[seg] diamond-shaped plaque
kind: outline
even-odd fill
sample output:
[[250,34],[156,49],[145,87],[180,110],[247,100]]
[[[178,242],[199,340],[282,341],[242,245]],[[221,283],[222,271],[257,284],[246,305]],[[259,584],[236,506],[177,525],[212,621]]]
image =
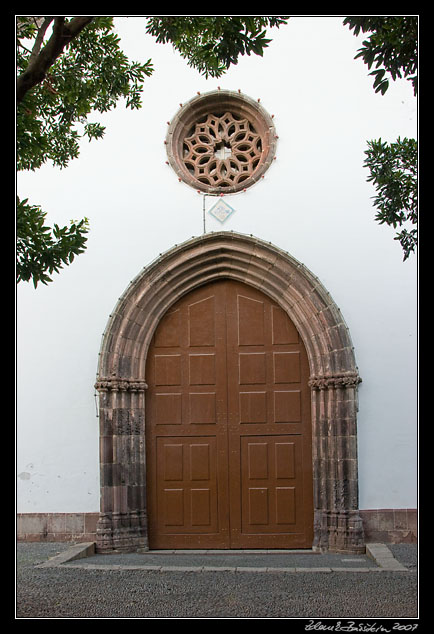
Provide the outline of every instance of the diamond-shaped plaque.
[[225,201],[221,199],[213,205],[208,211],[208,213],[219,221],[219,222],[224,223],[235,210],[235,209],[225,202]]

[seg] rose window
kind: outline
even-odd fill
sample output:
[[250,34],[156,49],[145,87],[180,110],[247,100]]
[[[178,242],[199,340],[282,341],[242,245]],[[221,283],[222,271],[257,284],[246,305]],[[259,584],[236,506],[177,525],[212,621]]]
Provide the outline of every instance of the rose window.
[[181,180],[201,191],[215,194],[236,192],[252,185],[262,176],[271,163],[274,155],[276,137],[272,119],[258,103],[243,95],[227,91],[215,91],[193,99],[181,109],[170,124],[166,142],[169,161]]

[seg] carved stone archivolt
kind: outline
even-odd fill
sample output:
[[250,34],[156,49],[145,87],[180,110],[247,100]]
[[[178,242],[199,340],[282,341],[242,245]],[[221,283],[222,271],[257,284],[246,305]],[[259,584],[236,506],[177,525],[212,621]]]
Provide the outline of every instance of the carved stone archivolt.
[[122,295],[109,321],[102,342],[96,387],[100,395],[100,430],[101,518],[97,546],[101,551],[115,548],[138,549],[147,547],[146,454],[144,444],[146,383],[145,379],[146,357],[154,333],[162,317],[182,296],[198,287],[223,278],[237,280],[258,289],[275,301],[288,315],[297,329],[306,349],[310,368],[312,424],[312,460],[314,496],[314,549],[348,552],[364,552],[363,526],[358,509],[357,420],[359,375],[349,331],[337,306],[319,280],[302,264],[274,246],[256,238],[229,232],[217,232],[192,239],[170,250],[138,275]]
[[213,194],[224,193],[233,193],[251,186],[262,177],[274,158],[277,138],[272,119],[259,103],[240,93],[222,90],[217,90],[194,98],[183,106],[170,123],[166,141],[169,162],[181,180],[200,191]]

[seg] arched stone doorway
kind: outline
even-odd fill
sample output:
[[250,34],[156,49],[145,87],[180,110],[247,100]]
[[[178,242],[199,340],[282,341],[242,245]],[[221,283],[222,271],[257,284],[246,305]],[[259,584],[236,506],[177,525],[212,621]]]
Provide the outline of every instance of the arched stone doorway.
[[145,371],[147,355],[155,330],[168,309],[189,292],[213,281],[229,279],[244,283],[260,291],[281,307],[291,319],[304,343],[309,363],[311,395],[313,495],[314,507],[314,548],[346,552],[364,552],[363,527],[358,508],[357,429],[357,386],[360,381],[348,329],[339,310],[322,284],[304,265],[271,244],[250,236],[220,231],[194,238],[164,254],[134,279],[118,302],[105,331],[101,348],[96,386],[100,394],[100,446],[101,510],[97,533],[97,548],[101,551],[113,549],[133,550],[148,547],[148,523],[146,503],[145,401],[147,384]]

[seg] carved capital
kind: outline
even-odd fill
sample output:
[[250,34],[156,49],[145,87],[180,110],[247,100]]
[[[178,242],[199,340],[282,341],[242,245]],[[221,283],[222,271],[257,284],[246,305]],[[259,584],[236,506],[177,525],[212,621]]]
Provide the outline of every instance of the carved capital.
[[148,386],[144,380],[129,379],[112,376],[108,378],[99,377],[95,384],[95,388],[100,392],[117,392],[121,391],[138,392],[144,392]]
[[360,376],[356,373],[345,373],[343,374],[324,376],[312,376],[309,381],[309,385],[312,389],[319,390],[356,387],[362,380]]

